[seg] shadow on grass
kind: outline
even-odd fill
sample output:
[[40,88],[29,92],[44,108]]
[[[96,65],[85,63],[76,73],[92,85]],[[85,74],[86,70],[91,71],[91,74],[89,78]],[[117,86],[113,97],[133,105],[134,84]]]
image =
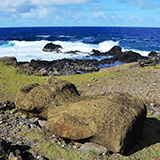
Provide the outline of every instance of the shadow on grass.
[[142,133],[138,142],[135,146],[135,147],[130,150],[127,155],[130,155],[140,150],[141,150],[146,147],[150,147],[149,146],[157,143],[160,142],[160,121],[158,119],[152,118],[146,118],[146,120],[143,128]]

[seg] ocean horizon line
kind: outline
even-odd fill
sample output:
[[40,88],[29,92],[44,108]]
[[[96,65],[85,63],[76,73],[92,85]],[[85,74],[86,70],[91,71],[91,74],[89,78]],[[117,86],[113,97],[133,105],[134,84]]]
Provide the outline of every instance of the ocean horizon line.
[[55,28],[53,27],[57,28],[55,27],[60,28],[152,28],[157,29],[155,28],[160,29],[160,27],[158,27],[152,26],[154,27],[148,26],[89,26],[85,25],[87,26],[11,26],[1,27],[0,25],[0,29],[11,28],[9,29],[16,28]]

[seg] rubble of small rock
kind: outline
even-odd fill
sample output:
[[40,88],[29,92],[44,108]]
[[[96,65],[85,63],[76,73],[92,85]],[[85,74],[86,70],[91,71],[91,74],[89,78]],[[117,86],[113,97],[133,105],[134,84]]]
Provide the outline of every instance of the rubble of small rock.
[[[24,145],[23,139],[19,138],[16,137],[16,134],[21,131],[20,127],[23,126],[27,127],[28,129],[36,127],[41,128],[42,128],[40,124],[37,122],[39,122],[37,118],[32,117],[30,118],[19,113],[17,109],[15,109],[15,105],[13,101],[2,101],[4,102],[0,102],[0,136],[0,154],[1,160],[38,160],[38,156],[41,156],[39,155],[35,155],[30,153],[29,150],[30,150],[32,145],[31,144],[36,142],[31,142],[33,141],[32,139],[29,143],[29,139]],[[42,160],[46,160],[48,159],[42,156],[41,155]],[[2,130],[1,126],[5,126]],[[8,110],[10,112],[5,112]]]
[[[30,117],[26,115],[23,114],[16,109],[13,101],[2,101],[4,102],[0,102],[0,129],[0,159],[3,160],[34,160],[45,160],[49,159],[41,155],[37,153],[39,152],[35,152],[31,153],[30,151],[34,149],[37,145],[39,145],[37,141],[33,139],[27,139],[23,136],[18,136],[18,133],[22,132],[22,131],[27,129],[29,131],[33,129],[37,129],[41,130],[45,132],[50,132],[46,130],[46,120],[43,120],[36,117]],[[88,152],[87,147],[91,148],[96,153],[100,155],[104,154],[102,155],[108,154],[108,152],[107,148],[89,142],[85,143],[78,142],[63,138],[54,134],[53,134],[48,133],[45,138],[47,143],[47,141],[52,141],[53,144],[62,145],[60,146],[64,147],[68,146],[70,149],[84,151]],[[1,129],[2,126],[6,128]],[[10,112],[5,112],[8,111]]]
[[[11,160],[15,159],[22,160],[47,160],[48,158],[43,156],[43,155],[38,154],[38,152],[29,152],[37,145],[39,145],[37,141],[33,139],[26,139],[26,138],[22,136],[18,136],[18,134],[22,132],[24,127],[24,130],[28,129],[28,132],[33,129],[38,129],[43,131],[47,133],[44,139],[46,139],[46,143],[48,140],[54,144],[60,145],[63,147],[67,147],[74,150],[78,150],[80,151],[87,152],[90,150],[100,155],[104,156],[109,154],[113,155],[112,154],[107,148],[91,142],[83,140],[83,142],[68,140],[70,139],[65,139],[61,137],[54,134],[50,134],[46,129],[46,123],[47,121],[34,117],[30,117],[18,111],[13,105],[15,106],[13,101],[2,101],[4,102],[0,102],[0,129],[0,154],[1,160]],[[147,119],[145,123],[144,128],[142,132],[143,135],[146,134],[147,139],[143,139],[145,141],[149,141],[152,145],[151,141],[153,141],[153,143],[158,142],[160,139],[158,141],[154,141],[155,137],[159,137],[160,130],[158,121],[157,120],[154,124],[154,120],[150,119]],[[155,116],[155,119],[158,114],[160,115],[160,110],[155,108],[154,102],[148,105],[148,112]],[[142,142],[142,138],[141,141]]]

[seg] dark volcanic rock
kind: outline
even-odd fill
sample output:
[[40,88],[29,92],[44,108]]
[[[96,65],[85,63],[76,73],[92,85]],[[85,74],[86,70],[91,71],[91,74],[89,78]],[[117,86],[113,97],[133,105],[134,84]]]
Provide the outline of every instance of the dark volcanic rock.
[[8,156],[8,160],[34,160],[33,156],[27,151],[31,148],[30,147],[22,145],[21,146],[19,145],[14,145],[10,142],[8,142],[5,140],[1,138],[0,139],[0,157],[1,157],[0,159],[5,160],[6,160],[7,155]]
[[92,53],[91,56],[107,56],[109,54],[106,52],[102,52],[98,50],[93,49],[91,53]]
[[13,101],[3,101],[5,102],[0,102],[0,110],[11,110],[15,108],[15,105]]
[[125,63],[136,62],[139,60],[140,60],[144,59],[142,60],[147,59],[149,58],[142,56],[138,53],[131,51],[122,52],[122,48],[118,46],[115,46],[109,50],[108,53],[109,55],[113,55],[114,57],[114,61],[127,62]]
[[[70,75],[82,73],[94,72],[99,71],[100,67],[104,67],[102,65],[108,64],[112,64],[116,61],[129,63],[132,62],[136,62],[140,60],[145,60],[149,58],[147,57],[142,56],[138,53],[134,53],[136,52],[130,51],[122,52],[122,48],[118,46],[114,46],[107,52],[102,52],[98,50],[93,49],[88,58],[92,58],[92,60],[82,59],[63,59],[50,61],[42,60],[33,60],[33,59],[29,62],[17,62],[16,58],[14,57],[6,57],[0,58],[0,62],[5,62],[5,63],[14,65],[23,70],[19,70],[19,72],[24,71],[29,74],[33,74],[33,73],[38,76],[53,76],[66,75]],[[60,52],[59,48],[62,48],[62,46],[51,43],[49,43],[44,46],[43,51],[50,52]],[[160,63],[160,54],[156,53],[157,52],[153,52],[149,55],[152,56],[156,56],[155,59],[156,63]],[[72,51],[64,52],[64,54],[75,54],[80,51],[76,50],[74,51],[70,50]],[[94,59],[93,58],[92,56],[97,56],[95,57],[101,56],[103,56],[99,58],[103,58],[103,59],[99,61]]]
[[154,60],[156,63],[156,64],[160,64],[160,53],[158,53],[153,51],[151,52],[150,52],[148,56],[149,58]]
[[114,63],[115,62],[115,58],[114,57],[112,58],[104,59],[98,62],[101,64],[111,64],[113,62]]
[[10,144],[8,144],[5,140],[0,137],[0,150],[4,150],[4,151],[10,148]]
[[122,54],[122,48],[118,46],[115,45],[115,46],[111,48],[108,52],[102,52],[98,50],[93,49],[91,53],[92,53],[91,56],[104,56],[111,55],[117,57]]
[[45,52],[54,52],[54,51],[58,53],[61,51],[59,49],[63,47],[61,45],[57,45],[52,43],[47,43],[49,44],[46,44],[42,50]]
[[146,57],[142,56],[138,53],[131,51],[127,51],[125,52],[124,52],[118,56],[118,60],[121,62],[125,62],[129,63],[132,62],[136,62],[141,59],[149,59]]
[[122,54],[122,48],[118,46],[115,45],[115,46],[111,48],[108,52],[109,55],[120,56],[118,55]]
[[158,53],[154,51],[151,51],[148,55],[149,58],[151,59],[157,57]]
[[86,72],[90,72],[99,71],[99,68],[97,67],[99,63],[97,60],[81,60],[75,59],[77,60],[67,59],[63,59],[59,60],[49,61],[31,60],[30,64],[30,67],[34,68],[35,71],[38,72],[43,68],[44,71],[45,69],[45,75],[53,75],[51,76],[58,75],[71,75],[76,74],[80,71]]
[[102,64],[103,64],[110,62],[118,61],[123,62],[129,63],[132,62],[137,62],[138,60],[147,59],[149,58],[142,56],[138,53],[131,51],[122,52],[122,48],[118,46],[115,46],[113,47],[107,52],[101,52],[98,50],[94,50],[93,48],[92,53],[94,53],[90,55],[93,56],[105,56],[109,55],[114,57],[108,59],[104,59],[99,62]]
[[78,50],[74,50],[76,51],[68,51],[64,53],[71,54],[76,54],[76,53],[81,51]]
[[154,61],[139,61],[139,65],[142,67],[149,66],[155,66],[156,64],[156,62]]

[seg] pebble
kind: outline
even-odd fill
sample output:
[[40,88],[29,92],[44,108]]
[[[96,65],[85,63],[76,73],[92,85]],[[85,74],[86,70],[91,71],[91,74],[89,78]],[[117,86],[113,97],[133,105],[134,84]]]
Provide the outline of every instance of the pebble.
[[76,142],[74,142],[74,145],[78,147],[76,148],[80,148],[82,145],[82,143]]
[[20,122],[19,125],[21,126],[26,124],[24,122]]
[[46,129],[46,127],[47,121],[45,120],[38,120],[38,123],[41,128]]
[[31,124],[30,123],[30,128],[35,128],[36,126],[37,125]]
[[3,124],[3,121],[0,121],[0,125]]
[[9,160],[22,160],[22,158],[20,150],[16,149],[15,151],[10,153],[8,159]]
[[71,147],[76,150],[78,149],[78,147],[74,145]]
[[154,112],[153,117],[156,118],[160,118],[160,110],[156,110],[158,111]]
[[63,149],[65,146],[63,143],[62,145]]
[[22,118],[25,119],[27,118],[27,115],[22,115]]
[[37,160],[46,160],[43,156],[39,155],[41,156],[37,156]]
[[9,113],[14,114],[18,112],[18,110],[16,109],[12,111]]
[[151,108],[152,107],[155,107],[155,104],[154,103],[150,103]]

